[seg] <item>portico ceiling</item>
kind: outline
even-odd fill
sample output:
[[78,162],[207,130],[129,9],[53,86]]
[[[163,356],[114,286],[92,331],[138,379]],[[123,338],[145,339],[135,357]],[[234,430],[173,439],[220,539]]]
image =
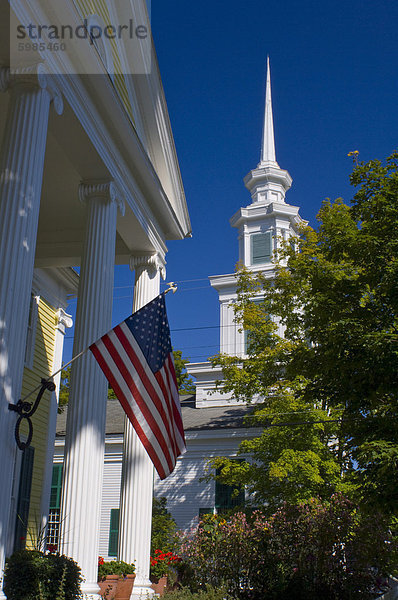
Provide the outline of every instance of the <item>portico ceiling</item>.
[[[36,267],[80,265],[86,222],[86,207],[80,202],[78,190],[81,182],[115,181],[125,208],[124,215],[118,214],[115,262],[120,264],[127,263],[131,255],[165,252],[167,239],[181,239],[190,234],[190,226],[173,145],[169,138],[165,141],[156,127],[155,110],[157,119],[169,125],[158,71],[154,69],[151,75],[131,83],[137,86],[137,111],[143,114],[143,122],[149,123],[144,139],[140,138],[120,99],[111,79],[106,72],[90,77],[67,75],[58,80],[64,104],[63,113],[59,115],[51,108],[49,120],[35,260]],[[0,3],[0,66],[7,66],[9,9],[8,3]],[[2,140],[10,94],[0,92],[0,134]],[[163,165],[162,161],[172,166],[169,172]]]
[[[36,267],[55,266],[75,266],[80,264],[86,225],[86,208],[79,198],[79,184],[83,181],[103,181],[112,178],[69,106],[65,103],[63,115],[59,116],[52,110],[50,116],[43,181],[36,253]],[[129,209],[124,217],[119,215],[121,229],[125,232],[126,226],[122,221],[127,220],[130,235],[125,242],[118,231],[117,237],[115,261],[120,264],[127,263],[130,255],[135,252],[154,251],[146,235],[132,213]]]

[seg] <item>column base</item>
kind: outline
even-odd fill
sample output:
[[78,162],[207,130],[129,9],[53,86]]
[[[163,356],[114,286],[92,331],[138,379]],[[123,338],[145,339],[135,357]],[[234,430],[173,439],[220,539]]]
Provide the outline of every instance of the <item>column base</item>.
[[100,589],[97,583],[95,582],[91,583],[87,583],[83,582],[81,585],[81,589],[83,596],[84,600],[102,600],[102,596],[100,594]]
[[147,598],[153,598],[155,593],[151,586],[151,582],[148,580],[147,582],[143,582],[138,585],[134,585],[130,598],[130,600],[144,600]]

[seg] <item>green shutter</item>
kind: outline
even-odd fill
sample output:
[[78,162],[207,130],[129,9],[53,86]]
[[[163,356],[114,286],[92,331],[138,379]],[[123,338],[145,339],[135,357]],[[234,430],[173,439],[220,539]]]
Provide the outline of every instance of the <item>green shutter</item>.
[[59,509],[60,505],[62,486],[62,480],[63,464],[54,464],[53,467],[51,487],[50,500],[50,509]]
[[110,516],[109,544],[108,549],[108,555],[113,557],[117,556],[118,543],[119,527],[119,509],[111,509]]
[[255,234],[251,236],[251,245],[252,259],[251,263],[254,265],[263,263],[270,262],[272,253],[272,235],[270,231],[265,233]]
[[14,550],[19,550],[25,548],[29,513],[32,478],[34,459],[34,449],[30,446],[23,451],[22,458],[20,476],[17,510],[15,529],[15,535]]
[[[218,513],[226,511],[237,507],[244,506],[245,500],[244,488],[241,485],[237,486],[232,486],[219,482],[217,479],[215,482],[215,507]],[[239,489],[239,493],[235,496],[233,493],[235,489]],[[215,475],[219,475],[220,472],[218,468]]]

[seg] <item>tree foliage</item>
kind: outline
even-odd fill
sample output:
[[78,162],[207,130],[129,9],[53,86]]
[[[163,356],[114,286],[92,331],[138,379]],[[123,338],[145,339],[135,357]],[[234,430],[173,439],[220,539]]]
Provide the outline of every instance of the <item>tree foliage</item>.
[[176,524],[171,514],[167,509],[167,499],[164,497],[153,497],[152,516],[151,541],[151,554],[153,557],[156,550],[171,551],[175,549],[176,535]]
[[340,494],[332,495],[328,502],[315,499],[295,505],[284,504],[276,513],[268,517],[258,510],[249,517],[242,513],[237,513],[227,520],[219,516],[206,516],[195,531],[188,533],[182,539],[180,552],[186,564],[191,567],[190,585],[194,590],[203,588],[207,584],[217,587],[224,586],[235,600],[255,600],[262,597],[271,600],[316,600],[373,599],[388,588],[387,575],[396,571],[397,543],[380,515],[361,515],[358,508]]
[[[324,201],[318,215],[318,228],[303,226],[295,248],[285,243],[279,255],[275,278],[271,281],[263,274],[256,275],[241,268],[238,274],[238,299],[235,306],[236,319],[249,334],[248,358],[222,356],[214,357],[213,364],[222,364],[226,391],[232,391],[236,397],[250,402],[258,395],[265,401],[255,410],[253,421],[266,427],[261,438],[243,443],[241,452],[253,455],[254,464],[244,467],[221,461],[226,479],[235,478],[248,483],[264,497],[295,499],[316,494],[324,496],[332,489],[355,488],[362,501],[387,511],[395,511],[398,488],[395,475],[398,464],[397,398],[398,394],[398,153],[394,153],[384,164],[377,160],[357,164],[351,176],[351,182],[357,189],[350,207],[340,199]],[[284,339],[277,335],[278,325],[284,328]],[[264,300],[259,304],[251,302],[255,296]],[[296,425],[304,420],[315,424]],[[290,424],[273,428],[284,421]]]
[[180,394],[184,395],[193,394],[195,393],[195,386],[192,377],[188,374],[186,370],[186,365],[190,360],[182,358],[182,350],[173,350],[174,361],[177,380],[178,385]]
[[[61,413],[67,405],[69,401],[69,394],[71,379],[71,365],[61,371],[61,381],[60,386],[59,397],[58,412]],[[108,383],[108,399],[116,399],[116,395]]]

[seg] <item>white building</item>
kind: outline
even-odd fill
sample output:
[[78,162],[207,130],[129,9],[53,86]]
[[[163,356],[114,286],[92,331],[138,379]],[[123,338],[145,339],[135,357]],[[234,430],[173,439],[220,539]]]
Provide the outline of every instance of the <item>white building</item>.
[[[145,0],[14,0],[0,3],[0,132],[2,139],[0,162],[0,527],[0,598],[4,598],[2,582],[13,493],[13,478],[18,455],[14,437],[16,414],[8,409],[20,399],[34,266],[43,269],[80,266],[74,349],[75,356],[111,328],[114,264],[129,264],[135,272],[134,305],[136,309],[158,295],[160,278],[165,273],[166,240],[183,239],[190,234],[190,224],[163,90],[154,50]],[[107,383],[94,358],[87,353],[74,363],[66,434],[65,466],[63,475],[61,551],[77,560],[85,579],[82,588],[85,595],[98,600],[97,568],[105,439]],[[130,426],[126,422],[124,440],[125,475],[122,486],[119,542],[121,559],[138,564],[134,596],[149,589],[149,552],[153,469]],[[94,26],[103,32],[102,39],[84,34],[77,47],[69,44],[66,52],[48,36],[50,31],[87,32]],[[129,22],[141,27],[134,52],[124,40],[111,33],[128,29]],[[32,44],[28,35],[21,41],[15,32],[31,30],[37,38],[39,26],[43,26],[41,43]],[[10,44],[27,51],[21,64],[10,51]],[[48,423],[48,440],[54,439],[54,424]]]
[[[249,411],[245,405],[216,389],[216,380],[222,379],[221,371],[212,367],[209,362],[188,364],[188,372],[196,377],[196,397],[182,397],[182,412],[187,444],[187,452],[177,460],[176,470],[163,481],[155,480],[155,495],[167,497],[167,506],[181,529],[189,529],[203,512],[213,512],[227,507],[232,500],[230,489],[212,481],[203,481],[207,459],[217,456],[236,456],[239,443],[249,436],[259,435],[260,429],[245,427],[244,416]],[[281,169],[276,161],[273,127],[270,74],[268,64],[263,140],[260,164],[245,177],[245,184],[251,194],[251,204],[237,211],[230,221],[232,226],[238,228],[239,250],[239,260],[252,271],[261,271],[273,276],[279,240],[297,236],[297,227],[302,221],[298,214],[298,208],[285,203],[285,194],[292,182],[289,172]],[[118,402],[109,400],[107,408],[105,468],[103,487],[100,533],[100,554],[108,559],[114,555],[118,533],[117,515],[120,508],[119,495],[122,468],[123,414]],[[232,304],[236,296],[236,274],[228,274],[210,277],[210,283],[218,291],[220,303],[220,351],[230,355],[245,356],[245,336],[235,322]],[[65,415],[58,419],[55,459],[56,465],[62,463],[64,441]],[[57,517],[57,507],[53,506],[54,514]]]
[[[246,437],[258,434],[259,430],[244,428],[243,415],[248,409],[229,394],[223,394],[221,390],[216,388],[216,381],[222,380],[221,368],[213,368],[210,362],[187,364],[188,373],[196,378],[196,389],[195,402],[191,415],[183,412],[188,426],[188,451],[178,462],[176,470],[165,481],[156,483],[156,493],[167,498],[168,506],[179,525],[188,527],[205,507],[209,511],[215,511],[221,507],[218,492],[223,492],[220,485],[201,482],[207,458],[215,456],[235,457],[240,441]],[[298,225],[304,222],[298,214],[299,208],[286,203],[285,194],[293,182],[288,172],[280,168],[276,160],[272,108],[270,69],[268,60],[267,67],[266,97],[261,155],[259,165],[245,177],[244,182],[251,195],[251,203],[234,214],[229,223],[238,230],[239,250],[239,261],[252,272],[266,272],[268,277],[273,277],[278,248],[282,239],[287,240],[298,235]],[[210,284],[219,293],[220,313],[220,352],[228,355],[246,357],[246,336],[234,319],[233,303],[236,298],[236,274],[210,276]],[[202,422],[202,428],[191,431],[191,418],[196,418]],[[241,417],[241,427],[231,426],[235,414]],[[214,425],[213,418],[216,414],[218,425]],[[283,334],[282,327],[278,333]]]
[[[230,490],[212,481],[207,482],[200,480],[205,474],[206,457],[225,456],[234,456],[239,443],[250,435],[258,434],[260,430],[244,428],[243,419],[247,411],[245,406],[231,406],[197,409],[193,397],[181,397],[183,418],[187,447],[187,452],[178,459],[175,471],[167,479],[161,482],[155,475],[154,495],[157,497],[166,496],[167,504],[180,529],[188,529],[195,524],[199,514],[213,512],[216,504],[219,509],[231,500]],[[120,507],[120,489],[122,469],[124,426],[124,412],[118,400],[109,400],[107,404],[105,461],[101,505],[101,516],[99,528],[99,555],[110,561],[117,556],[117,541],[119,534],[118,518]],[[50,543],[57,543],[62,479],[62,469],[67,413],[58,416],[54,458],[54,470],[50,510]]]

